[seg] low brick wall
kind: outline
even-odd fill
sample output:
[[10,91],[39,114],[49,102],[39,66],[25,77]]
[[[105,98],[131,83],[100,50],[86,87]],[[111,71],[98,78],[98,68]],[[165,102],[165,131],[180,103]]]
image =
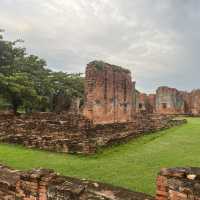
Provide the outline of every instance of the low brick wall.
[[[20,171],[11,169],[5,166],[0,165],[0,199],[3,200],[70,200],[143,200],[153,200],[154,198],[146,194],[132,191],[118,187],[115,187],[107,184],[91,181],[57,175],[53,170],[42,169],[38,169],[27,171]],[[200,200],[200,168],[172,168],[170,169],[162,169],[157,178],[157,183],[156,200]]]
[[86,180],[82,180],[68,177],[60,176],[51,170],[42,169],[29,171],[16,171],[4,166],[0,166],[0,199],[3,200],[87,200],[91,199],[96,200],[153,200],[153,197],[142,193],[135,192],[118,187],[114,187],[110,185]]
[[162,169],[157,179],[157,185],[156,200],[200,200],[200,168],[173,168],[171,169]]
[[145,133],[152,132],[168,128],[185,123],[186,123],[186,120],[175,120],[172,116],[168,116],[155,114],[148,115],[148,114],[139,114],[134,118],[132,122],[113,124],[104,124],[96,125],[81,115],[70,114],[40,113],[36,113],[29,116],[25,115],[16,117],[11,115],[0,114],[0,142],[21,144],[29,148],[34,148],[58,152],[70,153],[89,154],[95,153],[98,148],[103,146],[107,146],[113,143],[116,143],[128,140],[131,138],[136,137]]

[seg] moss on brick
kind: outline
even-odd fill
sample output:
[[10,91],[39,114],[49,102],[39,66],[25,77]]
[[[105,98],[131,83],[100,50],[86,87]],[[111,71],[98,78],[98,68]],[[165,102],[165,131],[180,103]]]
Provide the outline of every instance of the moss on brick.
[[93,61],[88,64],[91,65],[95,67],[96,69],[100,71],[100,70],[104,70],[106,66],[107,68],[108,66],[112,67],[113,71],[119,71],[117,72],[121,71],[126,73],[130,73],[130,72],[129,70],[124,68],[120,66],[112,65],[108,63],[101,61]]

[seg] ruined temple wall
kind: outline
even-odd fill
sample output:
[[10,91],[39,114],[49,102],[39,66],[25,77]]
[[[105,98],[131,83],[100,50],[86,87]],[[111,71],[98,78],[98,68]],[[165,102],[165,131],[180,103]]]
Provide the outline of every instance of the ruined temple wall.
[[190,99],[191,107],[191,114],[199,116],[200,114],[200,90],[195,90],[191,92],[190,95],[191,101]]
[[119,187],[94,181],[84,180],[59,175],[52,170],[44,169],[37,169],[26,171],[18,171],[2,165],[0,165],[0,200],[53,200],[57,199],[62,200],[87,200],[91,199],[100,200],[154,200],[152,199],[161,200],[200,200],[200,168],[176,168],[162,169],[158,175],[156,184],[157,188],[155,198],[149,195],[142,193],[132,191]]
[[190,115],[191,113],[191,105],[192,107],[191,102],[191,93],[184,91],[180,91],[180,95],[182,98],[184,102],[184,114],[186,114]]
[[186,123],[186,120],[174,120],[172,116],[169,117],[164,115],[156,114],[151,115],[147,114],[138,113],[131,122],[106,124],[93,124],[91,120],[86,119],[84,116],[65,113],[60,114],[50,113],[35,113],[31,115],[16,116],[7,114],[0,114],[0,142],[19,144],[23,145],[29,148],[34,148],[57,152],[83,154],[94,154],[101,146],[108,146],[113,143],[118,143],[123,141],[127,141],[133,138],[148,132],[153,132]]
[[165,87],[161,87],[157,89],[156,94],[156,111],[157,113],[168,114],[184,114],[185,112],[184,107],[185,109],[184,101],[181,96],[180,92],[178,90],[174,88]]
[[200,168],[172,168],[170,169],[162,169],[159,174],[157,178],[157,183],[156,200],[199,200],[200,198]]
[[156,95],[152,94],[146,95],[148,94],[137,92],[136,97],[136,112],[139,113],[144,111],[148,113],[154,113],[156,109]]
[[136,109],[137,113],[141,112],[142,111],[146,111],[147,96],[147,94],[143,93],[137,92],[136,97]]
[[154,94],[150,94],[149,96],[148,94],[148,99],[149,109],[150,113],[155,113],[156,111],[156,95]]
[[177,89],[165,87],[159,87],[156,93],[156,111],[157,113],[166,114],[187,114],[195,116],[199,116],[200,114],[200,90],[194,90],[191,92],[178,91]]
[[133,107],[133,86],[130,72],[120,67],[101,62],[96,61],[88,64],[86,69],[85,88],[85,104],[83,114],[88,118],[92,120],[95,124],[116,123],[120,123],[124,122],[131,121],[132,117]]
[[91,199],[100,200],[129,200],[133,199],[142,200],[153,200],[153,198],[149,195],[124,189],[119,187],[115,187],[110,185],[92,181],[62,176],[58,175],[54,171],[45,169],[38,169],[27,171],[17,171],[1,165],[0,168],[0,199],[3,200],[59,200],[87,200]]

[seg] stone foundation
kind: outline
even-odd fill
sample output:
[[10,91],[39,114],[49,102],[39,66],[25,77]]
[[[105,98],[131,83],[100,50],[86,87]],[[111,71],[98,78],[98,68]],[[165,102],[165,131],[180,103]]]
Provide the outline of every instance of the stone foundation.
[[153,197],[142,193],[135,192],[118,187],[114,187],[110,185],[86,180],[82,180],[68,177],[60,176],[51,170],[41,169],[29,171],[16,171],[4,166],[0,166],[0,199],[3,200],[87,200],[91,199],[96,200],[153,200]]
[[156,200],[199,200],[200,198],[200,168],[174,168],[170,169],[162,169],[157,179],[157,185]]
[[25,115],[19,116],[18,117],[11,115],[0,114],[0,142],[9,143],[20,144],[30,148],[34,148],[57,152],[85,154],[92,154],[96,152],[99,147],[107,146],[114,143],[119,143],[146,133],[153,132],[186,123],[186,120],[176,120],[169,116],[164,115],[139,113],[131,122],[107,124],[95,124],[81,115],[69,114],[65,113],[61,114],[49,113],[36,113],[29,116]]

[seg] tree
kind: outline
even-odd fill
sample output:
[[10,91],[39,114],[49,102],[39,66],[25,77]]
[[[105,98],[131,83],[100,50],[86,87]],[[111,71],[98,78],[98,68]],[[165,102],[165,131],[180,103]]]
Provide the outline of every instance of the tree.
[[[70,106],[74,98],[80,98],[81,102],[83,102],[84,94],[84,80],[82,76],[81,78],[81,74],[67,74],[62,72],[58,72],[56,73],[52,73],[51,82],[53,86],[54,90],[52,106],[52,110],[54,111],[57,110],[56,107],[59,107],[59,110],[67,110]],[[60,106],[58,105],[59,103],[60,105]]]
[[12,105],[14,113],[16,114],[19,107],[24,105],[26,108],[33,109],[39,99],[39,97],[37,94],[36,90],[34,89],[34,85],[32,81],[30,81],[27,75],[22,73],[16,73],[15,75],[11,76],[5,76],[1,74],[0,77],[0,92],[5,95],[4,96]]
[[49,110],[54,111],[55,105],[57,103],[56,99],[59,95],[63,95],[64,99],[64,105],[66,108],[69,107],[74,98],[79,97],[83,102],[83,98],[84,88],[83,79],[80,74],[69,74],[62,72],[54,72],[48,69],[44,60],[35,55],[28,55],[24,47],[19,46],[19,42],[23,42],[21,40],[17,40],[13,42],[4,40],[2,35],[0,32],[0,91],[1,96],[6,99],[11,104],[16,114],[18,107],[23,107],[27,113],[33,110],[38,111],[45,111]]

